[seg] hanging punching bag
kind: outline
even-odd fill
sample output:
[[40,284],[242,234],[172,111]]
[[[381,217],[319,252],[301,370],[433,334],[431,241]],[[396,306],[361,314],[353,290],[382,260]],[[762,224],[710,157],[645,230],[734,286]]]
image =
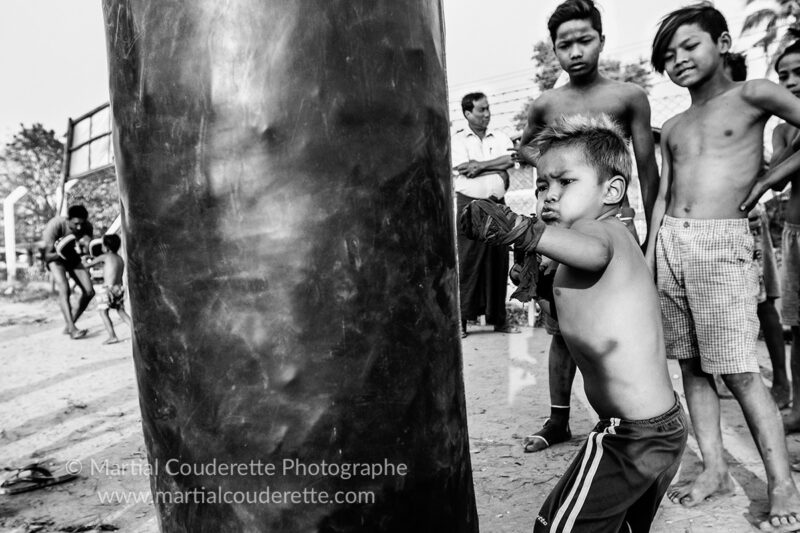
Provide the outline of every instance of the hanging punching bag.
[[135,335],[133,348],[154,497],[162,532],[477,532],[468,443],[460,347],[441,6],[438,0],[104,0],[116,158]]

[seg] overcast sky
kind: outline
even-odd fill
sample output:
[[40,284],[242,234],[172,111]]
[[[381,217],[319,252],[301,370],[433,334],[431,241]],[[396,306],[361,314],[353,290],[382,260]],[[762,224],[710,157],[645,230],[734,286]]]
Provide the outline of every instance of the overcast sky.
[[[105,40],[100,0],[0,0],[0,71],[4,74],[0,87],[0,143],[8,142],[21,123],[28,125],[38,121],[59,134],[66,132],[67,118],[79,116],[108,100]],[[530,58],[535,41],[547,38],[546,20],[560,0],[444,0],[446,26],[448,77],[452,100],[475,88],[490,92],[530,81],[533,75]],[[665,13],[688,2],[677,0],[599,0],[604,19],[606,38],[605,56],[622,59],[649,58],[649,47],[657,22]],[[716,4],[728,18],[735,38],[741,23],[744,0],[717,0]]]

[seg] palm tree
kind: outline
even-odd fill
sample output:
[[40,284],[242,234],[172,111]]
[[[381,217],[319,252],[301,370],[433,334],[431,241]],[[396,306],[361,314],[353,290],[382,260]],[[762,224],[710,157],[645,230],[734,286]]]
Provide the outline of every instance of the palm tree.
[[741,32],[742,36],[750,30],[759,29],[764,32],[763,36],[753,44],[753,47],[761,47],[768,58],[768,70],[779,52],[792,41],[800,37],[800,23],[798,19],[800,15],[800,0],[745,0],[746,9],[750,11],[743,22]]

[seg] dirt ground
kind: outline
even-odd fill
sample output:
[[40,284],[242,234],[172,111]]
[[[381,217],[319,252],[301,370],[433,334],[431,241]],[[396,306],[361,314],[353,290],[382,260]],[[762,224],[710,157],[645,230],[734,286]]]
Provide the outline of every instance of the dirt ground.
[[[148,533],[159,531],[154,510],[148,502],[101,502],[98,494],[147,492],[146,461],[131,352],[130,331],[121,323],[116,329],[123,342],[108,346],[100,344],[106,335],[93,305],[79,324],[90,329],[89,338],[71,342],[61,332],[63,326],[53,298],[41,298],[46,286],[40,292],[0,296],[0,351],[3,367],[0,377],[0,468],[11,468],[45,458],[80,461],[82,472],[75,481],[23,494],[0,497],[0,532],[109,531]],[[497,334],[488,327],[472,326],[462,345],[473,472],[482,533],[530,532],[539,506],[579,448],[595,419],[586,401],[578,376],[572,403],[573,441],[536,454],[524,454],[521,445],[522,436],[539,428],[548,414],[547,365],[548,336],[542,329],[525,327],[519,335]],[[740,411],[732,399],[723,401],[723,434],[736,488],[732,495],[716,498],[692,510],[664,502],[652,530],[657,533],[714,532],[736,533],[754,531],[752,524],[767,511],[765,474]],[[691,477],[700,468],[697,444],[691,437],[679,477]],[[792,435],[787,439],[792,456],[800,459],[800,438]],[[766,380],[771,374],[763,343],[758,343]],[[671,366],[676,389],[681,391],[677,367]],[[127,465],[124,470],[107,465]]]

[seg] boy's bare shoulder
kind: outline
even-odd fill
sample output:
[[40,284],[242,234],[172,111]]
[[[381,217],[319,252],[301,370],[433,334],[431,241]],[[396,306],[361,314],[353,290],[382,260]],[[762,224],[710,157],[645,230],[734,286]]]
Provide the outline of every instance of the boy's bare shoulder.
[[615,219],[611,218],[610,219],[596,220],[588,219],[578,220],[572,225],[572,229],[591,236],[609,239],[611,238],[613,231],[613,226],[618,223]]
[[647,96],[646,91],[640,86],[635,83],[610,79],[606,78],[606,83],[616,91],[618,91],[625,96],[636,98],[644,97],[646,100]]
[[778,85],[767,79],[754,79],[739,83],[737,89],[742,100],[751,105],[758,108],[762,108],[770,106],[776,98],[776,94],[780,89]]
[[558,101],[561,96],[562,92],[562,87],[558,88],[554,88],[547,90],[543,92],[534,100],[533,105],[537,110],[542,110],[546,109],[553,104],[554,101]]
[[671,131],[679,124],[684,120],[685,116],[685,112],[681,112],[671,117],[665,121],[661,128],[661,132],[662,138],[668,137]]

